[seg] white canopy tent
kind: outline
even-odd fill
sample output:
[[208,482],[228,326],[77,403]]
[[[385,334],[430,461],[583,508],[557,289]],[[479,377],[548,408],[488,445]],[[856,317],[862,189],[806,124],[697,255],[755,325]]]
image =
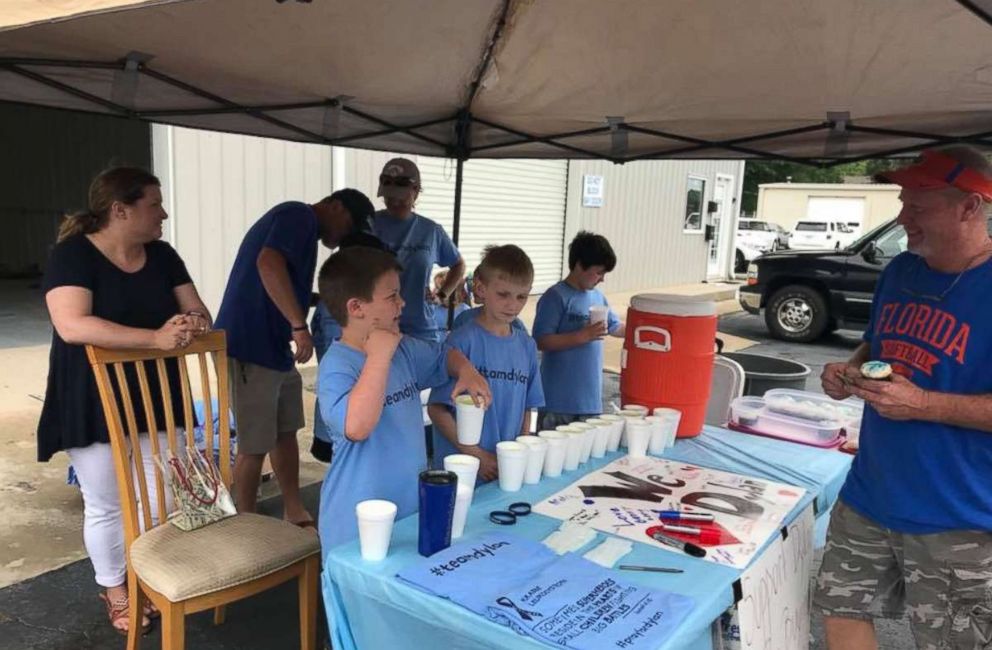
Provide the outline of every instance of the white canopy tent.
[[604,158],[618,163],[655,158],[772,158],[818,165],[905,154],[936,144],[961,141],[992,148],[992,0],[753,0],[735,3],[716,0],[216,0],[5,0],[0,11],[0,101],[33,104],[199,128],[310,142],[451,157],[459,160],[455,199],[460,196],[461,162],[468,158]]

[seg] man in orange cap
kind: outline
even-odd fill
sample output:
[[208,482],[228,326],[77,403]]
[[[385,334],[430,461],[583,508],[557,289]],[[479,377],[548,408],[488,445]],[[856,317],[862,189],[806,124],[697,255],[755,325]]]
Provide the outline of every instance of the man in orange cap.
[[[987,230],[992,194],[992,166],[981,152],[969,147],[953,146],[924,152],[914,164],[882,175],[882,180],[900,185],[902,208],[896,221],[905,229],[905,251],[895,256],[880,276],[873,299],[871,323],[850,361],[826,365],[821,378],[824,392],[838,400],[854,395],[866,401],[859,450],[833,513],[813,604],[825,615],[826,639],[831,650],[877,649],[873,618],[901,616],[907,610],[917,646],[922,649],[992,648],[992,337],[992,241]],[[891,364],[892,376],[884,381],[863,378],[858,368],[869,359]]]

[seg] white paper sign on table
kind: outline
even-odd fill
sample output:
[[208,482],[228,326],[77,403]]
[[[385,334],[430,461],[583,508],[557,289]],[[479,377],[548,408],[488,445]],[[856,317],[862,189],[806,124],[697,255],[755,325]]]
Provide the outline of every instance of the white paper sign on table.
[[627,456],[580,478],[568,487],[535,506],[535,512],[563,520],[583,523],[601,531],[678,553],[683,551],[662,544],[651,537],[651,533],[660,529],[659,513],[666,510],[714,514],[714,523],[699,525],[715,531],[719,537],[704,544],[692,536],[675,533],[669,535],[704,546],[707,551],[705,560],[742,569],[746,567],[758,551],[780,528],[785,519],[806,492],[802,488],[660,458],[632,458]]

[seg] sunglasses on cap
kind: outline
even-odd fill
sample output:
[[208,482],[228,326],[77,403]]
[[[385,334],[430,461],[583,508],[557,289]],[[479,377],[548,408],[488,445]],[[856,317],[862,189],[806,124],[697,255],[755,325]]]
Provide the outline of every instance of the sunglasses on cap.
[[379,181],[381,186],[392,186],[404,188],[414,187],[418,184],[413,179],[406,177],[398,177],[383,175],[381,175]]

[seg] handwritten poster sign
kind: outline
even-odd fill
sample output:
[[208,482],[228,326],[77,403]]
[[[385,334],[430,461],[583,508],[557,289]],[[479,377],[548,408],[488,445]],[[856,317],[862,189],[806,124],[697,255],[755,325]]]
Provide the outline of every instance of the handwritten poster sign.
[[604,177],[600,175],[583,175],[583,207],[594,207],[598,208],[603,206],[604,198]]
[[632,459],[624,457],[584,477],[536,506],[533,511],[559,519],[583,523],[599,530],[675,552],[682,552],[656,541],[649,535],[660,526],[659,512],[665,509],[714,514],[713,524],[691,524],[715,531],[705,544],[696,536],[679,533],[665,533],[704,547],[707,561],[743,569],[767,540],[778,531],[784,519],[806,492],[801,488],[659,458]]
[[745,650],[807,650],[809,645],[810,623],[809,598],[809,577],[813,558],[814,518],[811,505],[787,528],[788,534],[784,539],[780,536],[741,576],[742,600],[737,604],[740,629],[740,649]]

